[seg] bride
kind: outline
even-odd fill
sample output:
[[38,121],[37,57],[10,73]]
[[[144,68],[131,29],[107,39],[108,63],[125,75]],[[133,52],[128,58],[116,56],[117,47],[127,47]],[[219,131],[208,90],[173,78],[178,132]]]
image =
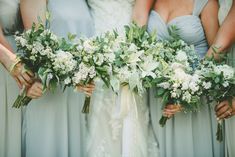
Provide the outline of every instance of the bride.
[[[118,96],[109,89],[105,89],[99,80],[96,84],[96,89],[92,96],[91,105],[91,110],[87,117],[87,129],[88,135],[87,148],[86,152],[89,157],[150,157],[149,153],[152,152],[155,157],[157,156],[157,144],[153,141],[148,141],[151,132],[149,130],[149,113],[147,103],[147,96],[143,95],[142,97],[135,95],[136,104],[134,103],[129,104],[131,107],[125,110],[119,102],[120,97]],[[124,25],[130,24],[134,5],[137,2],[134,0],[88,0],[88,5],[90,6],[95,25],[95,34],[99,35],[109,30],[116,29],[121,33],[124,33]],[[120,92],[121,97],[124,95],[123,99],[127,99],[127,96]],[[130,94],[130,91],[121,90],[126,92]],[[136,114],[136,108],[137,110],[137,117]]]

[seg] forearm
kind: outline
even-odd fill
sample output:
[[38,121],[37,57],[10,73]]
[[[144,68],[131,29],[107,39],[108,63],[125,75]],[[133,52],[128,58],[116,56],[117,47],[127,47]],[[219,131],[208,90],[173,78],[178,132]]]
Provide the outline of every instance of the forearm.
[[[232,7],[228,15],[224,21],[221,26],[213,43],[213,46],[216,46],[218,48],[219,52],[226,52],[232,45],[235,41],[235,33],[234,29],[235,23],[235,2],[234,2]],[[210,50],[210,53],[212,53],[212,47]]]
[[132,16],[132,20],[140,26],[142,26],[147,25],[149,13],[154,2],[154,0],[136,0],[135,6],[134,7]]
[[4,66],[7,70],[9,70],[11,66],[11,64],[15,62],[16,58],[16,55],[10,51],[1,44],[0,45],[0,61]]
[[41,22],[45,22],[46,18],[46,6],[47,1],[45,0],[21,0],[20,3],[20,8],[23,21],[24,27],[25,29],[29,29],[31,28],[33,23],[39,24],[38,23],[38,18],[41,18],[39,19],[43,21]]

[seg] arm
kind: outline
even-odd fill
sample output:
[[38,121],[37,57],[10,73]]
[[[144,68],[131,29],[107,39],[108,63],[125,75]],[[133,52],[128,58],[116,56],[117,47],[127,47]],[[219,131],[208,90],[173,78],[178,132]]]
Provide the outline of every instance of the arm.
[[30,72],[26,72],[22,71],[24,70],[23,64],[17,61],[16,56],[13,52],[13,50],[11,46],[6,39],[3,33],[1,26],[0,27],[0,63],[2,63],[6,69],[10,72],[11,75],[15,80],[20,88],[24,85],[27,87],[28,87],[31,85],[32,81],[31,77],[34,75]]
[[12,49],[10,45],[6,40],[3,34],[3,32],[1,26],[0,27],[0,61],[5,67],[9,72],[11,64],[15,61],[16,57],[16,56],[13,52],[12,54]]
[[218,13],[219,8],[217,0],[209,0],[207,4],[203,10],[201,14],[201,19],[202,23],[205,33],[209,46],[211,46],[212,45],[217,33],[219,28]]
[[137,23],[138,25],[143,26],[147,24],[148,20],[149,13],[151,9],[153,4],[154,4],[155,0],[136,0],[136,1],[133,11],[132,17],[133,21]]
[[[213,45],[219,48],[219,52],[224,52],[228,50],[231,45],[235,42],[235,33],[234,29],[235,23],[235,3],[233,2],[232,8],[231,8],[229,13],[225,20],[221,26],[219,30],[213,43]],[[213,51],[211,47],[208,52],[208,56],[211,56],[213,53]],[[219,56],[217,55],[215,55],[216,59],[219,59]]]
[[23,21],[24,27],[25,29],[29,29],[31,28],[33,23],[38,23],[38,18],[39,18],[44,22],[46,18],[46,14],[47,2],[46,0],[21,0],[20,5],[21,13]]

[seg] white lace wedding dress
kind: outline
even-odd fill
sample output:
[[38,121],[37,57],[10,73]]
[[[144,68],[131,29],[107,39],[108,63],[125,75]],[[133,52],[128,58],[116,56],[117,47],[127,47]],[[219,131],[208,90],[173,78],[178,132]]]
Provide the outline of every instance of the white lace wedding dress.
[[[128,102],[128,96],[134,96],[125,88],[121,94],[121,100],[127,101],[125,105],[120,105],[120,98],[111,91],[111,89],[104,88],[102,82],[96,82],[96,89],[91,99],[91,110],[87,117],[88,140],[87,147],[87,157],[92,157],[158,157],[157,144],[154,140],[151,128],[149,128],[149,109],[147,105],[147,95],[140,96],[134,95],[135,102]],[[120,33],[124,33],[124,25],[130,24],[133,7],[135,0],[88,0],[92,15],[95,22],[95,34],[98,35],[112,29],[117,29]]]

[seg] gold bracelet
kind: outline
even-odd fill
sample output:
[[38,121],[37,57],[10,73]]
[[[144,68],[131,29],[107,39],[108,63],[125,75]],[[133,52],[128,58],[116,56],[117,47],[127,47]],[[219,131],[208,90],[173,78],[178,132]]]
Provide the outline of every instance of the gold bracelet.
[[10,69],[9,68],[10,73],[12,73],[16,65],[21,62],[21,59],[18,57],[17,57],[14,63],[11,64]]

